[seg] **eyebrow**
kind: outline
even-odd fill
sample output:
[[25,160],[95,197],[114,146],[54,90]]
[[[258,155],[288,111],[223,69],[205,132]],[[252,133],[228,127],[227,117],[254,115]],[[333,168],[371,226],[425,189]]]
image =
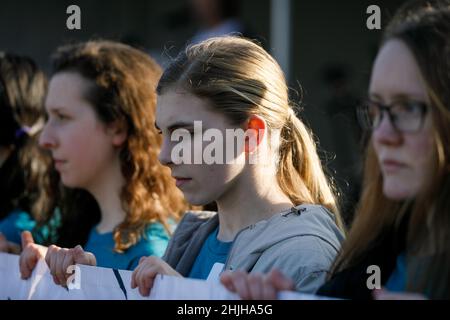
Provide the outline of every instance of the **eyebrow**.
[[[173,131],[177,129],[184,128],[190,128],[194,127],[194,124],[191,122],[184,122],[180,121],[182,122],[176,122],[168,126],[167,130],[169,131]],[[156,129],[161,131],[161,130],[157,124],[156,121],[154,124]]]
[[63,107],[50,107],[46,109],[47,113],[55,113],[66,112],[65,108]]
[[[415,93],[409,94],[400,93],[398,94],[394,94],[391,96],[392,100],[412,100],[410,99],[416,100],[420,100],[418,101],[425,100],[423,99],[425,98],[420,95]],[[369,98],[375,98],[375,99],[383,101],[383,99],[380,94],[375,93],[371,92],[373,93],[369,93]]]

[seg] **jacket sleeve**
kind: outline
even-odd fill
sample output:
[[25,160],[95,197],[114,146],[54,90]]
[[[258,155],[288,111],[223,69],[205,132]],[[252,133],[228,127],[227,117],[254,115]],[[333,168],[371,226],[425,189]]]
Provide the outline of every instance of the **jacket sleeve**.
[[325,283],[326,277],[337,253],[335,249],[329,244],[318,237],[314,236],[297,236],[277,244],[266,250],[260,258],[253,269],[253,271],[257,271],[268,272],[273,269],[277,269],[294,281],[296,291],[313,294]]
[[178,248],[180,240],[180,238],[183,238],[185,234],[187,229],[189,230],[195,217],[192,213],[186,212],[183,216],[181,220],[176,227],[172,236],[168,244],[164,254],[162,258],[166,262],[173,267],[177,263],[175,262],[179,259],[179,255],[183,252],[179,252]]

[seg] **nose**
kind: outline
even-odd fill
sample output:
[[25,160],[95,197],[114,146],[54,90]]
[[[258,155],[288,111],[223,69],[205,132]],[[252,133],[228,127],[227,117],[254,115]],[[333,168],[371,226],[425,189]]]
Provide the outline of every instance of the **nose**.
[[172,165],[171,152],[172,148],[170,146],[168,139],[164,138],[163,139],[159,155],[159,160],[162,165],[170,167],[171,163]]
[[380,124],[375,130],[374,128],[372,135],[375,142],[380,144],[391,145],[396,145],[401,143],[402,139],[402,133],[395,129],[388,115],[384,114]]
[[39,140],[39,144],[42,148],[50,150],[55,148],[56,146],[56,140],[48,123],[47,121],[40,135]]

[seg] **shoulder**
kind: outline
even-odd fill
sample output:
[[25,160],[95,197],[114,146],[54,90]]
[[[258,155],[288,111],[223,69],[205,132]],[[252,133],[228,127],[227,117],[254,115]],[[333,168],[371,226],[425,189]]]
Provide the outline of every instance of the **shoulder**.
[[2,220],[0,220],[0,223],[3,223],[8,224],[6,223],[12,224],[18,227],[23,227],[23,229],[29,229],[29,226],[34,226],[35,222],[31,216],[28,212],[18,210],[14,210],[9,214]]
[[295,212],[299,214],[297,215],[302,217],[303,223],[307,222],[324,224],[325,223],[329,224],[336,225],[336,219],[335,214],[330,211],[325,207],[321,205],[304,204],[294,207],[293,210]]
[[170,240],[170,236],[168,232],[162,223],[156,222],[148,225],[147,226],[142,237],[135,245],[131,247],[126,251],[126,255],[127,255],[133,260],[133,264],[135,264],[134,260],[138,261],[140,257],[147,256],[152,256],[152,255],[160,257],[163,255]]
[[306,243],[307,245],[314,244],[319,244],[323,246],[331,246],[336,251],[340,249],[341,244],[344,239],[344,235],[335,222],[334,215],[324,207],[319,205],[301,205],[295,207],[291,210],[280,214],[267,221],[267,224],[264,229],[265,236],[272,239],[273,243],[289,240],[288,243],[295,242]]
[[0,220],[0,232],[4,234],[7,239],[12,242],[20,244],[21,240],[20,235],[22,231],[31,231],[35,228],[36,224],[35,220],[31,216],[30,214],[24,211],[17,210],[13,211],[2,220]]
[[[150,223],[146,226],[144,234],[144,238],[145,237],[149,239],[160,238],[168,238],[169,236],[168,232],[162,223],[158,222],[153,222],[155,223]],[[169,223],[169,227],[170,226],[174,225]]]
[[284,264],[290,262],[298,266],[311,266],[328,268],[335,258],[338,252],[336,249],[329,245],[321,239],[315,236],[309,235],[305,235],[303,236],[298,236],[289,238],[274,244],[263,253],[262,257],[266,256],[268,258],[280,261]]
[[187,223],[196,223],[196,224],[205,222],[206,221],[213,217],[217,214],[217,212],[211,211],[187,211],[183,216],[180,222]]

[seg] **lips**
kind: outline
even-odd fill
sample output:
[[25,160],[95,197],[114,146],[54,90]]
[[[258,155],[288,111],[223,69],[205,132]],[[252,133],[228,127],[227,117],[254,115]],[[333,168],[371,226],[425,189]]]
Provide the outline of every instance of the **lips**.
[[184,185],[192,180],[191,178],[177,177],[174,176],[173,178],[176,180],[176,186],[179,187],[180,187]]
[[61,169],[62,166],[66,163],[68,162],[66,160],[54,159],[54,163],[55,167],[57,170]]
[[382,160],[382,167],[384,172],[389,173],[393,173],[407,166],[403,163],[395,160],[389,159],[384,159],[386,160]]

